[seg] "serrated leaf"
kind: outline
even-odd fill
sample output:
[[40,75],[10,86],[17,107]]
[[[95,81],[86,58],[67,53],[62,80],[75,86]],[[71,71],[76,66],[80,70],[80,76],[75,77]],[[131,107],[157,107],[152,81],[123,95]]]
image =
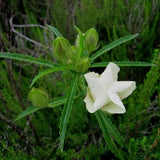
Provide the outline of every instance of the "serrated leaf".
[[125,143],[123,138],[120,134],[118,130],[116,128],[112,123],[110,119],[109,119],[107,115],[103,115],[105,114],[100,111],[101,113],[100,112],[101,116],[103,116],[105,118],[105,122],[107,129],[110,134],[111,136],[112,134],[112,136],[117,143],[122,147],[126,148],[127,150],[127,146],[126,143]]
[[49,25],[45,25],[58,37],[63,37],[63,36],[56,27]]
[[99,50],[94,54],[90,57],[92,61],[94,60],[103,54],[107,52],[117,46],[130,40],[138,36],[140,34],[136,34],[132,35],[126,36],[114,41],[111,43],[105,46],[101,49]]
[[118,149],[111,136],[106,125],[106,121],[102,113],[100,112],[102,111],[97,111],[95,114],[96,118],[101,129],[104,136],[105,141],[108,147],[112,153],[114,153],[115,156],[122,160],[124,160],[123,156],[120,150]]
[[[125,66],[141,67],[153,66],[155,66],[157,65],[153,63],[143,62],[138,62],[124,61],[114,61],[113,63],[117,64],[117,65],[122,67]],[[105,67],[111,62],[100,62],[98,63],[93,63],[90,67],[90,68],[99,67]]]
[[68,68],[64,67],[54,67],[56,68],[47,69],[41,72],[33,78],[32,82],[30,86],[30,89],[36,81],[46,75],[53,72],[66,70]]
[[76,83],[78,79],[79,75],[78,73],[75,73],[74,78],[72,82],[67,96],[67,100],[65,104],[63,109],[62,114],[60,121],[60,150],[63,151],[64,142],[66,130],[68,121],[69,121],[70,114],[72,109],[72,105],[75,93],[76,87]]
[[3,58],[12,59],[16,60],[23,61],[36,64],[42,65],[44,66],[54,68],[52,67],[58,66],[58,65],[50,61],[43,60],[38,58],[36,58],[29,56],[21,54],[14,53],[4,52],[0,52],[0,57]]
[[43,108],[34,107],[36,106],[32,106],[28,108],[19,114],[15,119],[15,121],[19,120],[37,111]]

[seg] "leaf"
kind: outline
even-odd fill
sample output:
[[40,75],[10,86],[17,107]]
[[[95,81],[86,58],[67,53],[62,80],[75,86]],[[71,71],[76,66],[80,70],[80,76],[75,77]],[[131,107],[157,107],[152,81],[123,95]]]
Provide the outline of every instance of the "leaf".
[[36,106],[32,106],[28,108],[19,114],[15,119],[15,121],[20,120],[20,119],[25,117],[43,108],[34,107]]
[[59,97],[54,99],[50,101],[47,107],[50,108],[54,108],[61,105],[66,103],[67,99],[67,98],[63,96],[64,97]]
[[140,34],[136,34],[132,35],[126,36],[114,41],[109,44],[105,46],[101,49],[99,50],[94,54],[90,57],[92,61],[96,59],[98,57],[110,50],[119,45],[132,39],[138,36]]
[[65,104],[63,109],[62,114],[60,121],[60,150],[63,151],[64,142],[66,130],[68,121],[69,121],[70,114],[72,109],[72,105],[75,93],[76,87],[76,83],[78,79],[79,75],[78,73],[75,73],[75,75],[70,87],[67,97],[67,100]]
[[54,67],[56,68],[47,69],[41,72],[37,75],[36,75],[32,81],[31,86],[30,84],[30,89],[36,81],[42,77],[50,73],[58,71],[66,70],[68,68],[64,67]]
[[105,114],[103,112],[99,113],[105,118],[105,121],[108,132],[109,132],[117,143],[121,146],[127,149],[127,147],[126,143],[125,143],[123,138],[120,134],[118,130],[116,128],[112,123],[110,119],[109,119],[107,115],[103,115]]
[[[50,101],[47,107],[50,108],[54,108],[58,106],[66,103],[67,99],[68,98],[64,96],[62,97],[54,98],[54,99]],[[74,99],[78,98],[80,95],[76,96],[75,95]]]
[[43,60],[38,58],[36,58],[29,56],[21,54],[6,52],[0,52],[0,57],[3,58],[13,59],[27,62],[41,65],[48,67],[54,68],[52,67],[58,66],[58,65],[50,61]]
[[[127,66],[140,67],[155,66],[157,65],[153,63],[143,62],[139,62],[125,61],[114,61],[116,62],[112,62],[118,65],[119,66]],[[93,63],[90,67],[90,68],[99,67],[105,67],[111,62],[100,62],[98,63]]]
[[58,29],[53,26],[49,25],[45,25],[58,37],[63,37],[63,36],[58,30]]
[[116,145],[111,137],[111,136],[108,131],[106,124],[106,121],[103,114],[102,115],[101,111],[97,111],[95,114],[96,118],[103,133],[105,141],[108,146],[108,147],[115,156],[122,160],[124,160],[123,155],[122,156],[120,149],[119,151]]

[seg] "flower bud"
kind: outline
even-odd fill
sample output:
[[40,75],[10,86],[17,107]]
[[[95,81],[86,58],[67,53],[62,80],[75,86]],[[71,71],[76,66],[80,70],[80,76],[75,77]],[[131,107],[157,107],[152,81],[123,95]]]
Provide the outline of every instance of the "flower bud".
[[58,61],[62,62],[66,62],[67,59],[70,46],[70,45],[67,39],[66,39],[62,37],[59,37],[55,39],[53,43],[54,51],[55,51],[54,55],[57,60]]
[[44,91],[40,89],[36,88],[32,88],[32,89],[29,93],[28,98],[32,103],[33,105],[39,108],[40,108],[44,107],[48,105],[48,94]]
[[86,58],[82,58],[76,61],[76,69],[78,72],[85,73],[88,69],[90,65],[90,60],[87,56]]
[[97,31],[93,28],[90,29],[85,33],[85,37],[84,42],[85,48],[88,52],[88,54],[89,54],[95,50],[96,50],[98,41],[98,35]]

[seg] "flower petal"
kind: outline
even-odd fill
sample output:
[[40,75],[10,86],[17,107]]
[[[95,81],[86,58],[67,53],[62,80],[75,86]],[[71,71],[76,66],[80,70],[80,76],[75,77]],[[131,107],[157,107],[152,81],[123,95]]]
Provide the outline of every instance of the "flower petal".
[[86,102],[86,107],[88,111],[88,112],[92,113],[95,112],[94,105],[94,103],[90,94],[89,91],[88,91],[86,96],[84,100],[85,104]]
[[[98,75],[92,74],[88,73],[90,74],[85,74],[85,78],[88,84],[88,86],[90,90],[90,92],[94,100],[100,95],[105,94],[106,92],[106,90],[105,85],[107,88],[107,85],[103,83],[106,83],[106,81],[102,79],[102,81],[98,76],[100,75],[96,74]],[[94,78],[97,76],[98,78]]]
[[129,96],[133,91],[136,87],[136,83],[133,81],[121,81],[117,82],[113,82],[109,90],[111,91],[109,92],[117,92],[121,100],[122,99],[123,99]]
[[105,105],[110,102],[110,100],[107,94],[101,94],[95,99],[94,106],[94,107],[96,111],[101,108]]
[[120,108],[124,109],[125,108],[120,98],[117,93],[111,92],[109,92],[108,95],[111,101],[115,104]]
[[101,108],[102,111],[114,114],[116,113],[117,114],[121,114],[126,112],[126,111],[125,107],[121,108],[123,107],[120,107],[117,105],[113,103],[110,103]]
[[120,69],[117,65],[111,62],[110,62],[104,71],[101,75],[101,78],[109,79],[111,81],[117,81],[118,75],[117,75]]

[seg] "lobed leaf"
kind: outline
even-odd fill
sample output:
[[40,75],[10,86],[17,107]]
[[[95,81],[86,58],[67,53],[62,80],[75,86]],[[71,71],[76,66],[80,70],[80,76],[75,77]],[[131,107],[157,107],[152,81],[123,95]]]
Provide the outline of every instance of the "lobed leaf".
[[50,61],[48,61],[37,58],[26,55],[14,53],[6,52],[0,52],[0,57],[3,58],[18,60],[31,63],[42,65],[44,66],[54,68],[52,67],[58,66],[57,64]]
[[109,44],[105,46],[101,49],[99,50],[94,54],[90,57],[92,61],[94,60],[103,54],[117,46],[130,40],[138,36],[140,34],[136,34],[132,35],[126,36],[114,41]]
[[[116,62],[112,62],[118,65],[119,66],[127,66],[140,67],[155,66],[157,65],[153,63],[143,62],[139,62],[125,61],[114,61]],[[90,67],[90,68],[99,67],[105,67],[111,62],[100,62],[98,63],[93,63]]]
[[75,93],[76,88],[76,84],[79,76],[78,73],[75,73],[74,78],[72,82],[67,96],[67,100],[65,104],[63,109],[62,114],[60,121],[60,150],[63,151],[64,142],[66,130],[68,121],[69,121],[70,114],[72,109],[72,105]]

